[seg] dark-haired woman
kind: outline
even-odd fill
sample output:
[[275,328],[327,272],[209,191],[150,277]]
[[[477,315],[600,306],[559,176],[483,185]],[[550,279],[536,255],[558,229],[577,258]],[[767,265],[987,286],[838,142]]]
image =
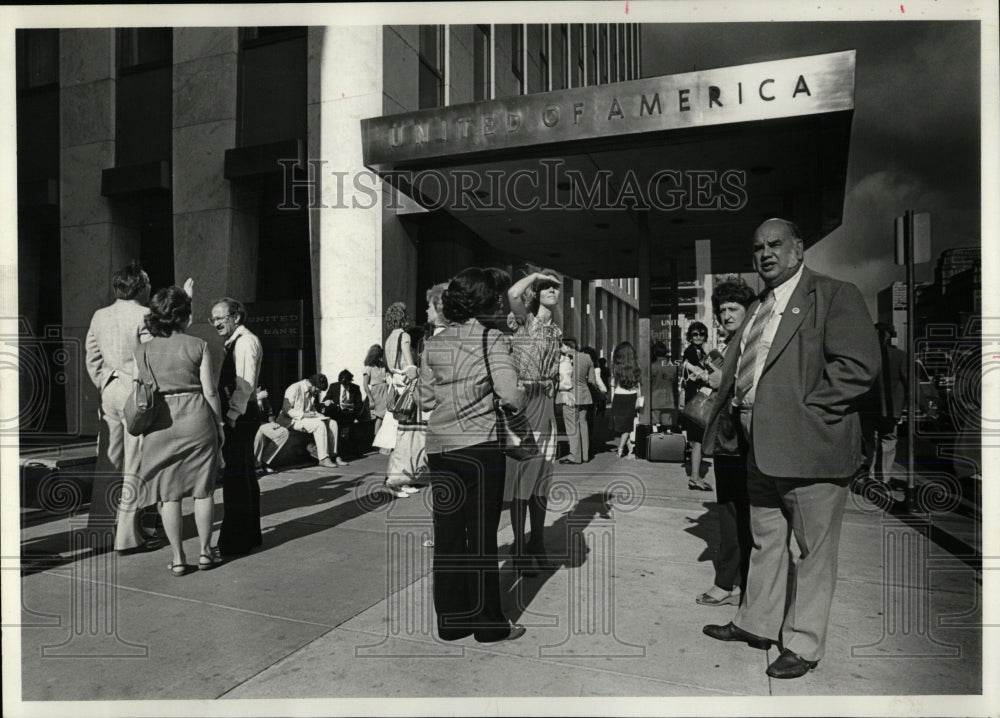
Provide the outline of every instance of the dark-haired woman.
[[619,437],[618,454],[619,458],[623,458],[627,455],[634,457],[634,448],[630,450],[629,437],[634,427],[637,408],[641,397],[640,372],[636,350],[630,342],[624,341],[617,345],[613,351],[611,371],[612,397],[611,419],[612,435]]
[[370,411],[375,420],[374,434],[377,434],[382,424],[386,412],[389,395],[391,388],[387,382],[387,374],[384,351],[381,345],[375,343],[369,349],[363,362],[364,369],[362,378],[364,391],[369,400]]
[[[719,523],[719,545],[713,562],[715,567],[715,578],[713,586],[695,598],[698,604],[711,606],[739,605],[745,591],[753,539],[751,530],[746,461],[740,455],[736,428],[729,411],[720,411],[715,446],[705,446],[706,453],[712,454],[716,486]],[[712,298],[713,309],[725,343],[721,350],[724,356],[730,351],[740,351],[732,340],[745,318],[747,310],[755,298],[755,293],[743,281],[726,281],[715,286]],[[717,389],[721,380],[721,369],[713,369],[709,377],[710,386]]]
[[[695,321],[690,324],[685,335],[689,343],[683,354],[684,391],[685,403],[690,402],[700,390],[708,387],[708,379],[711,368],[708,363],[706,351],[704,347],[707,340],[708,331],[705,324]],[[686,419],[683,422],[686,433],[687,440],[691,448],[691,457],[688,469],[688,488],[694,490],[711,491],[712,487],[702,477],[702,445],[704,428]]]
[[526,394],[518,385],[508,336],[484,326],[482,321],[494,322],[503,305],[499,274],[471,267],[456,275],[442,296],[442,311],[448,323],[443,331],[426,339],[425,360],[420,369],[420,402],[424,411],[431,411],[426,442],[432,482],[435,543],[433,569],[433,592],[439,638],[452,641],[471,635],[482,643],[520,638],[525,628],[510,623],[501,608],[497,540],[505,476],[505,457],[499,446],[494,396],[511,409],[523,410]]
[[220,449],[224,436],[220,404],[206,342],[185,333],[191,313],[191,299],[180,287],[172,286],[158,291],[153,297],[145,323],[153,338],[135,353],[136,367],[143,367],[146,359],[163,401],[150,431],[144,436],[140,466],[140,506],[159,502],[162,521],[172,552],[172,560],[167,568],[176,576],[184,575],[187,569],[182,537],[181,499],[188,496],[194,497],[194,514],[199,543],[198,569],[207,569],[219,562],[211,548],[214,485],[220,462]]

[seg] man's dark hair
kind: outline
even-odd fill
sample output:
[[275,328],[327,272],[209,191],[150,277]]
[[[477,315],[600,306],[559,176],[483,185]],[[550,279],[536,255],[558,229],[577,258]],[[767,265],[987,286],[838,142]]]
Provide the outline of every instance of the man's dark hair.
[[309,376],[309,382],[315,387],[321,391],[328,390],[329,384],[327,377],[322,372]]
[[114,273],[112,283],[116,298],[127,300],[133,299],[141,294],[145,289],[149,288],[150,284],[148,276],[137,260],[131,260],[127,265]]
[[563,337],[561,341],[564,345],[568,346],[576,351],[578,347],[577,339],[573,337]]
[[351,382],[353,378],[353,374],[349,370],[345,369],[339,373],[338,378],[338,383],[347,383]]

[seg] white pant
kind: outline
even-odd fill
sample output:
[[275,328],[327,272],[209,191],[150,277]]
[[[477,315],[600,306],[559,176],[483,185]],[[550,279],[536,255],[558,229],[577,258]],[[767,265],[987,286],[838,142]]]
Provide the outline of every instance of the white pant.
[[290,427],[293,430],[312,434],[317,448],[317,459],[322,460],[331,457],[330,447],[332,446],[332,455],[336,457],[338,448],[338,426],[336,421],[331,419],[325,420],[312,417],[293,420]]
[[116,520],[116,526],[114,549],[119,550],[134,548],[141,545],[144,539],[139,531],[138,513],[143,507],[137,504],[141,483],[138,473],[141,459],[142,437],[131,436],[125,428],[124,406],[128,399],[132,386],[132,379],[126,375],[114,379],[104,387],[101,396],[101,418],[108,426],[108,444],[106,448],[106,456],[116,472],[121,471],[123,475],[123,482]]

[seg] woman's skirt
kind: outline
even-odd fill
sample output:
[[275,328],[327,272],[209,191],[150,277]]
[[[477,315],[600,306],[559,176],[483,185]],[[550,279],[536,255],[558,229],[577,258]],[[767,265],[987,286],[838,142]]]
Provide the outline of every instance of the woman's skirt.
[[524,427],[521,431],[531,436],[512,435],[508,432],[507,443],[522,443],[526,438],[537,447],[537,455],[521,460],[506,457],[506,477],[504,491],[504,501],[515,499],[525,500],[534,495],[547,496],[557,450],[557,430],[552,392],[553,382],[526,382],[525,387],[527,394],[525,407],[522,413],[524,421],[514,426]]
[[163,501],[175,501],[187,496],[206,498],[213,494],[221,456],[214,416],[203,393],[166,394],[162,397],[167,411],[161,408],[149,433],[144,436],[139,474],[141,484],[139,507]]
[[634,424],[636,413],[637,394],[621,394],[617,393],[613,396],[610,423],[613,436],[619,436],[632,431]]

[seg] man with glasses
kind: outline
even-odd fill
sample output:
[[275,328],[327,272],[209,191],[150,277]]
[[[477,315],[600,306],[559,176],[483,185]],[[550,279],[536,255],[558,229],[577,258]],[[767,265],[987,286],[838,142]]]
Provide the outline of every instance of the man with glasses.
[[225,466],[223,470],[223,493],[224,515],[217,547],[222,555],[243,555],[262,544],[260,521],[260,491],[256,475],[253,451],[253,441],[262,420],[256,397],[256,393],[263,351],[260,339],[245,327],[246,311],[241,302],[225,296],[212,304],[210,322],[225,343],[225,353],[219,379],[219,395],[222,402],[225,440],[222,449]]

